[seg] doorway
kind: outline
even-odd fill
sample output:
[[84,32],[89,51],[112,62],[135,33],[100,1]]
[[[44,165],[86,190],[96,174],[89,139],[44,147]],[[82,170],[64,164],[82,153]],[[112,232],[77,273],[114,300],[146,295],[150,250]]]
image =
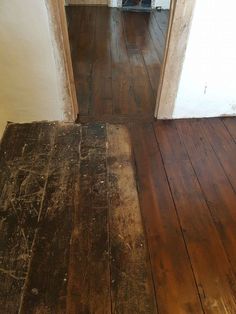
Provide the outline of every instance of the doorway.
[[149,12],[133,12],[105,6],[85,6],[71,5],[66,7],[66,11],[71,52],[77,98],[79,106],[79,121],[84,122],[95,121],[118,122],[132,121],[136,120],[149,121],[153,120],[161,69],[165,48],[165,42],[168,26],[169,10],[158,10],[154,9]]

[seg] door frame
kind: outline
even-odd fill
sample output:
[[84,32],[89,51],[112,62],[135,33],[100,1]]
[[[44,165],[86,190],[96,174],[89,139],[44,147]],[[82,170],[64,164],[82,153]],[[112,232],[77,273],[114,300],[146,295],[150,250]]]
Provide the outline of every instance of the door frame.
[[162,63],[160,80],[158,88],[156,106],[154,116],[158,119],[173,119],[174,108],[181,76],[189,36],[196,0],[171,0],[169,22],[165,47],[164,58]]
[[67,20],[65,10],[65,0],[44,0],[46,4],[50,21],[51,30],[54,36],[54,40],[56,41],[57,51],[59,55],[59,60],[60,64],[58,65],[63,75],[63,86],[64,90],[65,106],[65,115],[68,121],[75,121],[78,117],[79,111],[79,107],[77,99],[75,84],[72,62],[69,39]]
[[[158,119],[171,119],[173,115],[175,102],[177,95],[184,60],[185,56],[192,19],[196,0],[171,0],[169,23],[168,28],[164,56],[161,69],[161,74],[158,88],[156,106],[154,114],[154,117]],[[76,120],[79,113],[79,109],[77,101],[74,77],[71,56],[65,7],[65,0],[45,0],[47,3],[56,26],[54,29],[55,37],[58,42],[62,59],[64,64],[64,69],[66,76],[66,80],[65,84],[71,101],[73,119]]]

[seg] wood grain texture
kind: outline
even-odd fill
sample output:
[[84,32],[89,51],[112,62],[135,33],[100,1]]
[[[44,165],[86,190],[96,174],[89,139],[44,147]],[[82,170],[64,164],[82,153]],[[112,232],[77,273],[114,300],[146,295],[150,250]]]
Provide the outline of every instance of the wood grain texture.
[[184,60],[191,23],[195,4],[195,0],[191,0],[187,1],[183,0],[178,1],[172,0],[170,12],[170,21],[167,36],[164,59],[161,74],[160,82],[157,97],[157,104],[155,112],[155,117],[159,119],[171,119],[173,112],[178,89],[180,77]]
[[107,125],[108,143],[108,154],[109,210],[110,242],[111,268],[111,281],[112,313],[157,313],[151,273],[149,257],[142,222],[134,173],[132,165],[131,150],[131,144],[127,129],[122,126],[117,126]]
[[125,38],[123,18],[123,14],[122,11],[116,10],[111,10],[111,39],[112,74],[112,90],[113,98],[114,114],[118,115],[125,114],[135,114],[136,110],[136,105],[134,91],[132,81],[132,67],[129,60]]
[[[201,120],[195,120],[191,121],[183,120],[184,121],[176,122],[178,130],[189,155],[198,180],[200,184],[215,224],[234,271],[235,271],[236,260],[236,256],[234,248],[236,244],[236,217],[235,213],[236,203],[236,197],[235,192],[230,183],[228,178],[213,149],[205,133]],[[210,123],[212,120],[205,120]],[[225,149],[221,146],[222,151]]]
[[57,62],[57,66],[59,69],[61,74],[62,88],[63,97],[65,105],[64,112],[66,120],[72,122],[76,120],[79,109],[76,94],[75,84],[73,72],[68,31],[64,2],[64,0],[45,0],[47,8],[50,21],[50,26],[53,39],[52,43],[54,44],[55,56]]
[[54,140],[55,124],[24,124],[22,125],[9,125],[1,144],[0,161],[0,211],[1,219],[0,236],[1,240],[0,245],[0,309],[4,310],[4,313],[16,313],[20,307],[21,301],[22,293],[26,280],[36,234],[41,216],[42,199],[45,191],[48,173],[48,159],[50,158],[51,150]]
[[163,158],[164,164],[180,221],[183,230],[186,243],[197,284],[203,308],[205,313],[222,313],[226,312],[232,313],[236,311],[236,306],[234,297],[231,292],[236,282],[234,272],[229,261],[216,228],[200,185],[189,160],[184,147],[181,142],[176,129],[174,123],[159,122],[155,126],[155,130],[157,138]]
[[198,291],[192,271],[192,268],[186,248],[175,207],[170,190],[159,150],[152,125],[147,124],[145,125],[133,125],[131,128],[133,146],[137,169],[137,177],[139,189],[139,195],[141,210],[146,231],[152,267],[153,277],[155,283],[156,297],[158,305],[159,313],[203,313],[202,307],[198,295]]
[[80,181],[77,192],[79,196],[79,202],[75,213],[72,237],[72,247],[70,256],[69,281],[68,313],[100,313],[110,313],[111,309],[110,289],[109,244],[108,213],[108,204],[107,195],[108,191],[106,157],[106,126],[103,124],[83,125],[81,135],[82,139],[80,151]]
[[219,118],[215,118],[208,121],[202,120],[201,124],[210,143],[230,182],[235,192],[236,190],[236,164],[235,160],[236,152],[236,147],[234,139],[232,137],[223,123]]
[[236,142],[236,121],[234,117],[230,117],[226,118],[222,118],[222,121],[225,125],[235,142]]
[[72,222],[74,217],[75,205],[75,188],[79,173],[79,161],[80,126],[67,124],[69,125],[61,125],[56,132],[48,169],[48,175],[44,193],[43,202],[41,206],[41,210],[39,224],[34,243],[32,255],[22,302],[21,313],[65,313],[66,309],[67,284],[68,278],[68,267]]
[[105,114],[111,114],[113,111],[112,84],[112,69],[110,35],[110,21],[111,11],[105,7],[100,7],[102,8],[97,8],[98,12],[96,22],[96,33],[94,46],[94,50],[96,54],[94,58],[93,76],[92,85],[92,98],[93,102],[91,112],[92,116],[93,115],[99,116]]
[[[72,54],[73,61],[76,55],[76,62],[73,63],[76,87],[77,91],[77,96],[80,108],[80,115],[88,115],[91,110],[93,100],[92,95],[93,74],[93,70],[95,59],[95,37],[96,31],[97,9],[96,7],[86,7],[81,8],[76,6],[72,11],[70,16],[69,23],[69,29]],[[71,30],[74,30],[73,34]]]

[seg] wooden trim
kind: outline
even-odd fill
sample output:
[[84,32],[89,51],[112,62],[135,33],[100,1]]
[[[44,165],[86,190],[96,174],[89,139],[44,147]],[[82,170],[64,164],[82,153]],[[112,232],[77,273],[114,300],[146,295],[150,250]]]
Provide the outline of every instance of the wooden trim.
[[161,77],[157,97],[157,103],[154,116],[159,119],[171,119],[173,115],[174,107],[183,65],[191,24],[194,8],[196,0],[172,0],[171,3],[169,25],[167,35],[164,59],[161,72]]
[[77,100],[74,78],[71,56],[69,40],[67,23],[65,11],[65,0],[45,0],[48,9],[52,24],[52,26],[57,46],[58,46],[59,60],[60,64],[58,65],[63,69],[64,77],[64,92],[66,93],[65,97],[65,116],[68,121],[76,121],[79,111]]

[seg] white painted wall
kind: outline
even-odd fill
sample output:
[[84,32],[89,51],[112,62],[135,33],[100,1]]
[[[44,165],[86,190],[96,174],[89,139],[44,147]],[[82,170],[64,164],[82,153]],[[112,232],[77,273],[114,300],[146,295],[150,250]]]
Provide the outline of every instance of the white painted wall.
[[46,6],[44,0],[39,0],[35,1],[29,0],[1,0],[0,3],[0,138],[7,121],[18,122],[26,122],[44,120],[62,120],[65,118],[63,104],[64,93],[61,80],[60,68],[58,64],[55,47],[55,43],[49,27],[50,23]]
[[197,0],[188,44],[179,87],[173,116],[174,118],[207,117],[225,115],[236,115],[236,42],[235,38],[236,34],[236,20],[235,16],[236,8],[236,0],[228,0],[223,3],[219,0]]

